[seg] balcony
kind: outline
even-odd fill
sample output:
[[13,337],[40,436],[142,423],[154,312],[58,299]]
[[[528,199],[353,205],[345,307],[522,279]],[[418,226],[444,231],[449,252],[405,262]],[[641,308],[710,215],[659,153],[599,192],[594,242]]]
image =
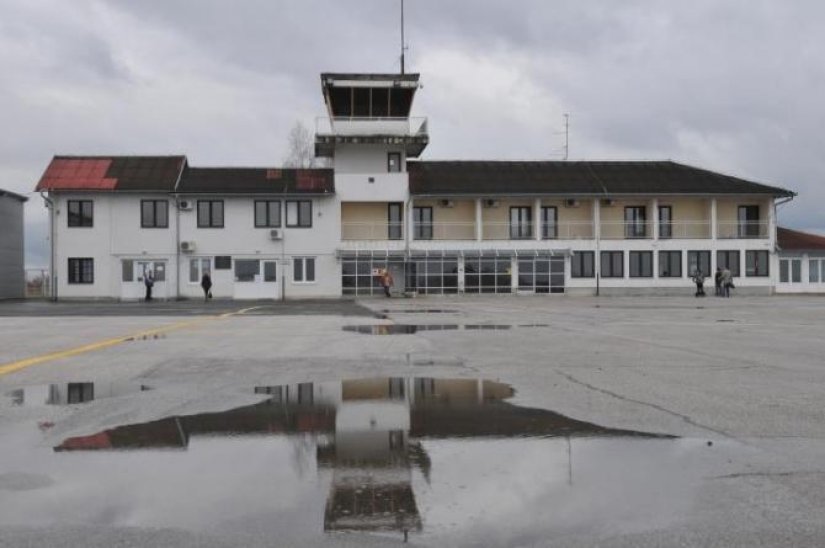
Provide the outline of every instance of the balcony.
[[769,225],[768,221],[722,221],[717,223],[717,239],[764,239],[769,238]]
[[315,130],[316,136],[390,136],[409,137],[427,135],[427,117],[422,117],[317,117],[315,123]]

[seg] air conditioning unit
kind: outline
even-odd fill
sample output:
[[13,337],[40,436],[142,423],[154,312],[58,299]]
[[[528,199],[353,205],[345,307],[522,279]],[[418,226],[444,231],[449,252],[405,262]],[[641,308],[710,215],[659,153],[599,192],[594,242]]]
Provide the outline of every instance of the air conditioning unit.
[[611,207],[615,205],[615,200],[613,199],[603,199],[602,201],[602,205],[606,207]]
[[453,208],[455,203],[451,200],[440,200],[439,204],[441,207],[448,208]]
[[193,205],[192,201],[186,200],[181,200],[178,204],[179,209],[181,210],[188,211],[193,209]]
[[580,204],[578,200],[574,199],[566,199],[565,202],[565,206],[568,207],[579,207]]
[[270,233],[270,240],[277,241],[278,241],[282,240],[283,234],[282,236],[282,231],[279,229],[271,229],[269,235]]
[[192,253],[195,249],[195,242],[193,241],[181,241],[180,244],[180,248],[181,252],[188,253]]
[[486,199],[488,200],[484,200],[484,207],[489,208],[495,208],[499,206],[499,202],[498,200],[490,199]]

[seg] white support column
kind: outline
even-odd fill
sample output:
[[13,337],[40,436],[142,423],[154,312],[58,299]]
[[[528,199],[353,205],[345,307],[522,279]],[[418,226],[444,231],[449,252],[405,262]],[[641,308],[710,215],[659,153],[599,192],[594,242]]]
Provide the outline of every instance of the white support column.
[[712,197],[710,206],[711,238],[712,240],[716,240],[718,236],[717,213],[717,199]]
[[652,230],[651,232],[653,240],[658,240],[660,236],[659,231],[659,218],[658,203],[658,199],[655,198],[651,200],[651,209],[652,211],[651,216]]
[[475,201],[475,235],[476,241],[482,241],[483,237],[482,212],[482,200],[478,197]]
[[408,201],[408,209],[405,213],[406,224],[406,228],[408,236],[406,240],[408,242],[412,242],[414,239],[414,217],[413,213],[414,207],[414,203],[412,197]]
[[536,198],[533,205],[534,229],[534,239],[539,242],[542,238],[541,210],[541,198]]
[[600,200],[597,198],[593,198],[593,211],[592,215],[593,221],[593,236],[597,243],[601,238],[601,230],[600,207]]
[[767,203],[768,222],[767,233],[770,243],[770,249],[772,253],[776,247],[776,234],[777,230],[776,213],[776,205],[774,199],[770,198]]

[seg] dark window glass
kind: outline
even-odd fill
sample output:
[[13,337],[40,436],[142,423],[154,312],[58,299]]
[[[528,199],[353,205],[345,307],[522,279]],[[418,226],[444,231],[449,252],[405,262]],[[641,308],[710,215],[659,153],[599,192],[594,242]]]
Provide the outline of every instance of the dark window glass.
[[545,239],[555,239],[558,237],[557,224],[557,208],[552,206],[545,206],[541,208],[542,238]]
[[761,236],[759,217],[759,205],[738,206],[738,238],[757,238]]
[[790,261],[783,258],[780,262],[780,283],[789,283],[789,265]]
[[623,278],[624,276],[623,264],[624,256],[623,251],[602,251],[601,254],[600,275],[604,278]]
[[392,173],[395,172],[401,172],[401,152],[389,152],[388,155],[388,172]]
[[692,277],[697,271],[701,271],[702,275],[709,276],[711,272],[710,263],[710,251],[688,251],[687,257],[688,263],[687,275]]
[[801,266],[802,262],[801,259],[795,259],[791,261],[791,281],[794,283],[801,283]]
[[659,217],[659,239],[668,239],[672,238],[672,206],[660,206],[658,211]]
[[766,250],[750,250],[746,252],[746,277],[765,277],[769,276],[769,252]]
[[224,228],[224,202],[221,200],[198,200],[197,205],[197,224],[198,228]]
[[237,282],[254,282],[256,276],[260,274],[260,260],[240,259],[234,260],[235,280]]
[[93,227],[93,200],[68,200],[67,205],[67,209],[68,227]]
[[315,258],[293,258],[293,282],[315,282]]
[[94,262],[93,258],[68,258],[68,284],[94,284]]
[[629,276],[633,278],[645,278],[653,276],[652,261],[653,255],[651,251],[629,251]]
[[574,251],[571,260],[571,277],[576,278],[590,278],[594,277],[594,251]]
[[141,228],[168,228],[168,202],[164,200],[141,200]]
[[308,228],[312,227],[312,200],[298,200],[296,201],[286,201],[286,226],[292,228]]
[[717,252],[717,267],[724,269],[726,268],[730,270],[732,276],[736,277],[740,276],[740,255],[738,250],[721,250]]
[[388,203],[388,239],[393,240],[398,240],[402,239],[403,220],[402,219],[402,203]]
[[431,240],[433,237],[433,207],[413,207],[414,240]]
[[273,261],[264,261],[264,281],[268,282],[272,282],[277,281],[277,263]]
[[281,202],[278,200],[258,200],[254,201],[255,228],[272,228],[281,226]]
[[510,207],[510,239],[528,239],[532,237],[532,208],[527,206]]
[[646,225],[646,208],[643,206],[630,206],[625,208],[625,232],[626,238],[645,238],[647,234]]
[[232,265],[232,260],[231,256],[215,256],[215,270],[227,270],[231,269]]
[[659,251],[659,277],[666,278],[678,278],[682,277],[682,255],[681,251]]

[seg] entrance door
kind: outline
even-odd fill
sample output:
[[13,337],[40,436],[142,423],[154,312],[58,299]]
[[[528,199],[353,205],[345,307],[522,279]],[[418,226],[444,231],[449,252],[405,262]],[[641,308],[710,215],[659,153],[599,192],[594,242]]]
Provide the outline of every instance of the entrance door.
[[393,279],[393,286],[390,288],[391,294],[403,294],[405,291],[405,267],[404,263],[398,262],[388,262],[387,267]]
[[167,268],[166,261],[123,259],[122,267],[121,300],[136,300],[145,298],[146,287],[144,281],[147,273],[151,272],[154,279],[152,294],[153,298],[162,299],[168,299]]

